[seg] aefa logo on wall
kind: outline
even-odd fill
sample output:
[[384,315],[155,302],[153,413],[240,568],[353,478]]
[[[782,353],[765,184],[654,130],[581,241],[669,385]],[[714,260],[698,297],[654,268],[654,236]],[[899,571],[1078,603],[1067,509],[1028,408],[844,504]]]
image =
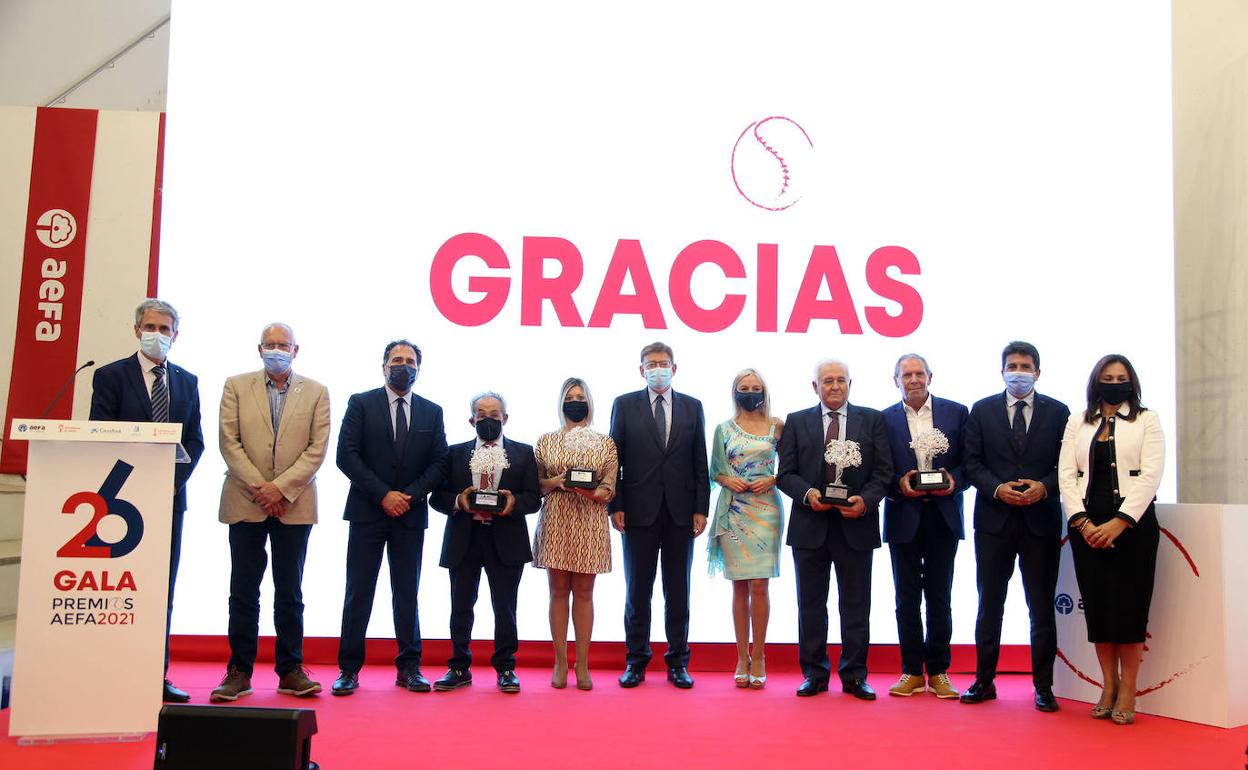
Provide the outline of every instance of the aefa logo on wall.
[[[675,326],[706,333],[719,332],[741,322],[750,324],[754,332],[827,333],[831,327],[818,321],[835,321],[841,335],[863,335],[865,327],[883,337],[903,337],[917,331],[924,317],[924,301],[919,291],[906,277],[922,274],[919,257],[901,245],[882,245],[865,254],[851,254],[845,261],[832,244],[729,243],[708,237],[690,242],[676,253],[666,276],[653,276],[642,238],[619,238],[609,256],[601,251],[586,255],[592,263],[608,263],[591,308],[572,297],[582,286],[586,258],[574,242],[552,235],[526,235],[506,247],[488,234],[467,231],[447,238],[433,256],[428,277],[432,299],[439,313],[453,325],[475,327],[497,322],[516,286],[519,290],[519,326],[547,326],[551,310],[555,324],[565,328],[610,328],[619,316],[638,316],[646,329],[667,329]],[[755,207],[780,213],[798,203],[814,165],[808,162],[814,145],[804,128],[791,118],[774,116],[750,123],[743,133],[733,127],[732,178],[738,194]],[[727,278],[727,289],[714,305],[699,304],[692,291],[694,273],[705,266]],[[786,276],[801,272],[797,293],[780,295],[781,268]],[[861,275],[870,293],[852,293],[846,273]],[[665,292],[676,319],[666,316],[659,294]],[[743,318],[747,300],[753,298],[754,318]],[[458,268],[461,279],[457,290],[454,278]],[[512,264],[519,246],[519,266]]]
[[69,212],[63,209],[51,209],[42,213],[36,222],[35,229],[36,238],[46,247],[56,249],[62,248],[72,243],[77,233],[77,225],[74,216]]

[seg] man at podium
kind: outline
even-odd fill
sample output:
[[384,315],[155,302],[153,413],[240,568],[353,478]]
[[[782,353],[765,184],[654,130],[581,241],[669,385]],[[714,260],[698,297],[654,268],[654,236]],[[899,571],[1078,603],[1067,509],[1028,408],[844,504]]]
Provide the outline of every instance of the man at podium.
[[[147,298],[136,308],[134,332],[140,350],[136,353],[102,367],[95,372],[89,420],[143,422],[174,422],[182,424],[181,445],[189,456],[189,462],[175,465],[165,655],[166,672],[169,660],[168,639],[168,621],[171,617],[186,500],[185,486],[204,449],[200,413],[200,406],[196,376],[167,360],[168,351],[178,335],[179,316],[173,306],[159,299]],[[187,702],[190,698],[186,692],[176,687],[166,677],[163,687],[163,700],[173,702]]]

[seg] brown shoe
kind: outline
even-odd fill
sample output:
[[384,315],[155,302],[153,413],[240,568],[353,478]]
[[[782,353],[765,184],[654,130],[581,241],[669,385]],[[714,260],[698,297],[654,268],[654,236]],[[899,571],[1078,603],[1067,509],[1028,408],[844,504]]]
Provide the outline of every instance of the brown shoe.
[[948,676],[945,672],[929,677],[927,686],[929,691],[936,695],[937,698],[944,699],[958,699],[960,694],[952,685]]
[[921,694],[927,691],[923,675],[902,674],[902,675],[896,684],[890,687],[888,691],[890,695],[908,697],[915,694]]
[[237,668],[231,667],[221,681],[220,685],[210,693],[210,702],[232,702],[243,696],[250,695],[252,691],[250,679],[250,674]]
[[279,681],[277,693],[301,697],[305,697],[320,693],[322,689],[321,684],[310,679],[307,670],[302,667],[298,667],[282,676]]

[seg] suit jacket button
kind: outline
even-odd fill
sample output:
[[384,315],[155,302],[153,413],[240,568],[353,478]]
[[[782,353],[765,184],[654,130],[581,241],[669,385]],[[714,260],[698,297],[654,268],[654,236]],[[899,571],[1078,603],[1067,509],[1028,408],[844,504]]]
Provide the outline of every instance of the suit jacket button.
[[1116,464],[1115,462],[1111,462],[1110,465],[1111,468],[1116,468]]
[[1118,489],[1114,489],[1113,492],[1116,495],[1120,494]]

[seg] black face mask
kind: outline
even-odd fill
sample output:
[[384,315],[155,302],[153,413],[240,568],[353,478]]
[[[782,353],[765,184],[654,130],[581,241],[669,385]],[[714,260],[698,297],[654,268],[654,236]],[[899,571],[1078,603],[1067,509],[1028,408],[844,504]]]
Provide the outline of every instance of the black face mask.
[[1114,383],[1098,382],[1096,388],[1097,394],[1101,401],[1110,405],[1116,406],[1131,398],[1133,392],[1133,385],[1129,382],[1118,382]]
[[483,417],[476,420],[475,425],[475,429],[478,436],[482,441],[487,442],[496,441],[502,433],[502,421],[493,418]]
[[398,392],[405,392],[410,389],[416,380],[417,376],[417,369],[406,365],[392,365],[389,370],[388,383],[392,389]]
[[765,393],[736,391],[734,395],[735,402],[741,409],[751,412],[755,411],[761,407],[765,400]]
[[589,412],[589,406],[587,402],[581,401],[568,401],[563,403],[562,408],[562,412],[571,422],[578,423],[586,419]]

